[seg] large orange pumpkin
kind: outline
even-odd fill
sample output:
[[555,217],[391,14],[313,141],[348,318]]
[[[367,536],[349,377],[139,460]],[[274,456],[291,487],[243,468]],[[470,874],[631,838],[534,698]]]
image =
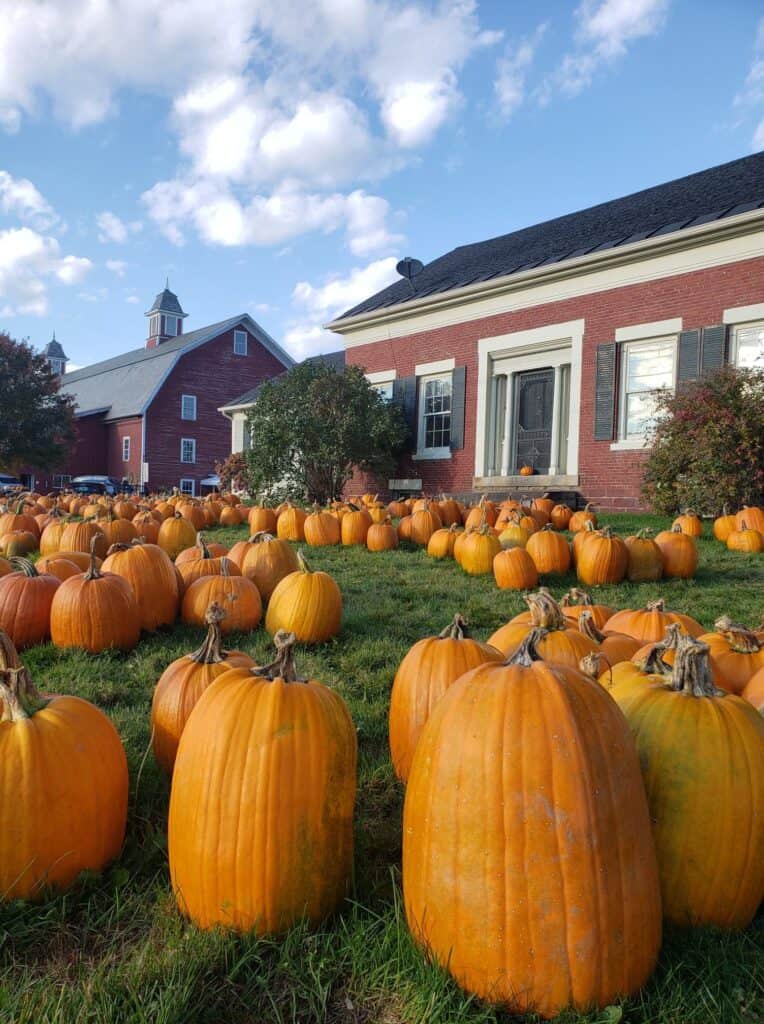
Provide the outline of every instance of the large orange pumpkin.
[[389,722],[389,740],[391,757],[396,774],[403,782],[407,780],[417,743],[423,729],[435,706],[449,687],[467,671],[487,661],[503,661],[503,655],[496,649],[469,637],[463,617],[457,613],[452,623],[437,636],[423,639],[414,644],[401,661],[394,679],[390,699]]
[[130,544],[116,544],[111,547],[102,567],[104,572],[113,573],[126,579],[130,585],[137,601],[141,628],[149,632],[174,623],[178,613],[180,593],[179,579],[175,567],[167,554],[158,545],[148,544],[135,540]]
[[254,535],[260,532],[266,532],[275,535],[277,527],[277,518],[274,509],[261,506],[255,506],[250,509],[248,515],[248,522],[250,533]]
[[755,529],[750,528],[744,519],[739,528],[736,528],[730,532],[727,538],[726,543],[727,548],[732,551],[737,551],[745,553],[761,553],[764,549],[764,535]]
[[597,585],[619,583],[625,577],[629,560],[629,552],[624,542],[612,533],[610,527],[606,526],[591,536],[581,549],[576,564],[578,579],[586,585]]
[[199,556],[194,559],[180,563],[176,562],[176,566],[182,582],[182,592],[186,591],[191,584],[202,577],[211,576],[218,576],[222,574],[224,562],[227,562],[228,575],[235,576],[243,575],[239,566],[225,555],[215,557],[203,540],[203,535],[199,534],[197,539],[199,550]]
[[528,540],[525,549],[532,559],[540,575],[555,574],[564,574],[570,568],[571,560],[570,548],[566,539],[554,530],[550,524],[531,536]]
[[221,649],[221,623],[226,619],[226,613],[222,606],[212,603],[204,616],[208,626],[208,634],[200,648],[173,661],[163,672],[154,691],[151,714],[153,751],[157,761],[168,773],[172,773],[180,737],[190,714],[202,693],[220,676],[233,667],[252,667],[255,663],[247,654],[237,651],[225,651]]
[[485,524],[475,529],[467,528],[458,546],[454,548],[454,556],[461,568],[470,575],[479,575],[490,574],[493,570],[493,563],[496,556],[502,549],[498,538],[490,526]]
[[501,589],[508,589],[525,590],[535,588],[538,584],[538,573],[531,557],[523,547],[500,550],[493,559],[493,572],[497,586]]
[[427,545],[427,554],[431,557],[438,559],[448,558],[452,558],[454,553],[454,548],[457,538],[461,532],[461,528],[457,524],[453,524],[447,528],[443,527],[432,534]]
[[704,631],[700,623],[689,616],[676,612],[666,611],[664,599],[660,599],[648,603],[644,610],[623,610],[615,613],[607,622],[607,631],[622,633],[633,637],[643,643],[661,641],[666,633],[666,628],[673,623],[678,623],[682,631],[694,637],[700,636]]
[[124,750],[114,726],[100,710],[81,698],[38,693],[7,635],[0,631],[0,891],[3,900],[42,898],[48,886],[61,890],[72,884],[83,870],[99,871],[118,855],[123,842],[127,814],[128,772]]
[[160,527],[157,542],[173,561],[181,551],[194,545],[197,538],[197,530],[193,523],[182,516],[179,512],[175,512],[172,516],[164,519]]
[[304,541],[305,537],[304,525],[307,515],[302,509],[287,502],[285,507],[278,517],[277,522],[277,535],[279,539],[295,542]]
[[419,546],[426,547],[434,532],[442,528],[442,523],[440,517],[429,502],[425,502],[424,507],[413,513],[411,519],[410,540]]
[[715,538],[720,542],[725,543],[729,535],[736,527],[736,519],[734,514],[729,514],[727,506],[725,505],[720,516],[715,519],[713,525],[713,533]]
[[663,559],[663,568],[665,577],[689,578],[695,575],[698,562],[698,552],[695,538],[682,532],[680,525],[674,525],[671,530],[659,532],[655,538],[656,545],[660,548]]
[[59,551],[77,551],[88,554],[94,553],[100,559],[105,558],[109,543],[102,529],[95,521],[69,522],[63,532],[60,540]]
[[466,990],[519,1014],[533,1010],[548,1019],[570,1006],[582,1011],[605,1006],[642,986],[653,971],[661,941],[660,890],[648,811],[637,756],[626,722],[606,692],[576,669],[539,661],[533,632],[510,662],[481,664],[452,685],[437,705],[420,737],[407,786],[403,829],[403,885],[406,916],[415,938]]
[[682,926],[714,925],[721,928],[744,929],[751,921],[764,896],[764,720],[742,699],[715,689],[710,675],[707,644],[683,635],[679,642],[671,678],[639,686],[615,684],[610,692],[628,721],[640,756],[658,858],[664,916]]
[[298,678],[290,651],[295,638],[279,632],[277,661],[262,669],[232,668],[202,693],[183,730],[174,767],[169,813],[168,846],[172,886],[181,910],[204,930],[220,927],[261,934],[282,931],[304,918],[314,925],[337,909],[345,894],[352,866],[357,747],[355,727],[340,695],[318,682]]
[[577,667],[581,659],[599,648],[596,643],[573,626],[565,617],[547,589],[542,589],[536,593],[528,594],[524,598],[530,609],[530,622],[513,620],[498,629],[489,639],[489,644],[508,656],[514,653],[533,627],[541,629],[536,645],[539,656],[551,662]]
[[741,694],[754,674],[764,667],[764,642],[756,634],[743,625],[732,622],[728,616],[722,616],[714,624],[714,632],[702,634],[699,639],[709,646],[711,656],[719,666],[723,679],[719,685],[735,694]]
[[649,535],[647,529],[639,530],[635,535],[627,537],[625,543],[628,554],[628,561],[626,575],[630,582],[655,582],[663,577],[663,556],[660,548]]
[[594,598],[587,592],[574,586],[560,599],[560,609],[566,618],[576,623],[585,610],[591,612],[593,624],[601,630],[615,613],[615,609],[611,607],[594,603]]
[[591,523],[595,529],[597,525],[597,516],[592,510],[593,507],[591,503],[587,503],[583,509],[573,513],[568,525],[568,529],[572,532],[578,532],[585,528],[586,522]]
[[277,584],[285,577],[299,568],[297,553],[288,542],[276,538],[271,534],[263,532],[254,535],[247,541],[242,541],[233,545],[229,554],[230,560],[239,566],[243,575],[255,583],[264,601],[269,600]]
[[52,642],[59,647],[79,647],[90,653],[97,653],[110,648],[129,650],[136,646],[140,637],[140,611],[130,583],[122,577],[112,573],[100,573],[93,558],[88,572],[66,579],[57,589],[51,606],[50,627]]
[[755,506],[743,506],[743,508],[737,513],[735,517],[737,528],[741,529],[744,523],[751,529],[764,533],[764,508]]
[[380,522],[371,524],[367,533],[366,542],[367,549],[371,552],[378,552],[392,550],[398,548],[399,540],[397,530],[393,525],[389,516],[385,516],[384,520]]
[[371,518],[367,510],[351,504],[347,513],[341,519],[341,536],[342,544],[346,546],[360,545],[365,547],[367,534],[372,522]]
[[698,515],[692,509],[687,509],[684,513],[675,518],[672,526],[679,526],[680,530],[684,533],[695,538],[703,537],[703,526],[702,521]]
[[12,558],[11,563],[15,571],[0,578],[0,629],[9,635],[15,647],[21,649],[44,642],[50,637],[50,622],[52,602],[61,582],[56,576],[46,572],[40,573],[30,561],[24,558]]
[[302,554],[298,554],[298,570],[286,576],[279,582],[271,595],[264,624],[270,634],[275,635],[280,629],[294,634],[299,642],[306,643],[321,643],[336,635],[340,631],[342,612],[342,597],[339,587],[329,574],[320,571],[312,572]]
[[311,547],[324,546],[331,546],[339,544],[341,539],[340,523],[330,512],[316,508],[304,521],[304,534],[305,540]]

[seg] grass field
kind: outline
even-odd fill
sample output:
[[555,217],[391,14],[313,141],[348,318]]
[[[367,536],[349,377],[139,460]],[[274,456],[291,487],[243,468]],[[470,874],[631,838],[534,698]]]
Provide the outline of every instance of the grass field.
[[[345,606],[342,635],[322,648],[297,650],[301,671],[339,690],[350,707],[359,734],[359,784],[356,819],[356,868],[353,890],[341,913],[315,933],[299,927],[280,939],[263,940],[197,932],[178,915],[169,886],[166,851],[166,817],[169,787],[151,756],[149,713],[154,684],[169,661],[199,645],[200,632],[179,627],[143,640],[132,654],[91,657],[42,646],[24,657],[41,689],[87,697],[111,715],[126,745],[131,777],[127,840],[120,860],[101,876],[88,877],[71,892],[38,905],[13,904],[0,907],[0,1022],[19,1024],[190,1024],[261,1024],[277,1022],[364,1024],[449,1024],[506,1021],[510,1018],[463,995],[442,971],[427,964],[409,938],[399,894],[402,789],[393,776],[387,749],[387,713],[391,682],[400,659],[415,640],[438,631],[460,610],[480,640],[525,606],[519,594],[497,591],[490,577],[469,578],[453,563],[438,563],[411,549],[383,554],[343,548],[310,551],[311,566],[329,571],[341,585]],[[764,1021],[764,917],[762,913],[746,934],[668,931],[657,972],[643,993],[626,1003],[586,1016],[566,1014],[559,1021],[643,1024],[751,1024]],[[724,611],[745,622],[758,622],[764,606],[764,557],[739,556],[704,538],[696,580],[598,588],[599,601],[621,607],[637,607],[656,595],[710,627]],[[264,660],[269,652],[269,638],[263,629],[228,643]],[[625,534],[642,525],[665,525],[647,517],[605,516]],[[229,544],[247,533],[244,529],[211,531],[208,536]],[[574,583],[573,575],[548,582],[557,597]]]

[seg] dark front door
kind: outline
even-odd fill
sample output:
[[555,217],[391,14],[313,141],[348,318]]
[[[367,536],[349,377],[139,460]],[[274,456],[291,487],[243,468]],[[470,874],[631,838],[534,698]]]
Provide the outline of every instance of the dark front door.
[[536,473],[544,474],[549,472],[551,449],[554,383],[554,370],[550,368],[519,373],[515,377],[514,413],[515,425],[514,464],[512,472],[516,475],[523,465],[532,466]]

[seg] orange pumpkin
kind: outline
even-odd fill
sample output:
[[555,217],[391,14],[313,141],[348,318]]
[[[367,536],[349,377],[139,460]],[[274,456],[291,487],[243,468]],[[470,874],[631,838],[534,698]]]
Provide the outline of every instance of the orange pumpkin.
[[613,534],[610,526],[605,526],[591,537],[581,549],[576,566],[578,579],[586,585],[597,585],[619,583],[625,578],[629,557],[628,550],[624,542]]
[[452,558],[454,553],[454,548],[457,538],[461,534],[461,529],[457,524],[453,524],[449,527],[436,530],[431,536],[426,549],[429,556],[437,559]]
[[419,546],[426,547],[431,537],[435,531],[442,528],[442,523],[440,518],[429,502],[425,502],[424,507],[413,513],[411,519],[410,540]]
[[722,509],[722,514],[715,519],[713,525],[713,532],[715,539],[723,543],[726,543],[728,536],[736,527],[736,519],[734,514],[729,514],[726,504]]
[[742,697],[752,704],[760,714],[764,715],[764,668],[761,668],[753,675],[746,685],[742,693]]
[[539,574],[564,574],[570,568],[571,560],[570,547],[564,537],[557,533],[555,533],[550,524],[529,538],[525,549],[532,559]]
[[73,522],[66,525],[60,540],[59,551],[79,551],[89,555],[93,553],[100,559],[104,559],[109,546],[108,541],[101,526],[92,521],[85,521],[81,522]]
[[495,556],[493,562],[493,572],[497,586],[501,589],[527,590],[538,586],[538,573],[532,558],[522,546],[499,551]]
[[288,542],[276,538],[271,534],[262,532],[254,535],[247,541],[239,542],[232,547],[229,556],[231,561],[238,565],[243,576],[254,582],[264,602],[269,600],[277,584],[285,577],[299,568],[297,553]]
[[229,575],[234,576],[243,575],[237,563],[227,559],[225,555],[215,557],[206,545],[203,535],[199,534],[197,541],[199,552],[199,556],[195,559],[175,564],[182,582],[181,589],[182,593],[195,581],[201,577],[218,575],[222,574],[224,561],[228,563],[227,567]]
[[52,574],[39,572],[31,562],[24,558],[12,558],[11,563],[15,571],[0,578],[0,629],[8,635],[16,648],[21,649],[44,642],[50,638],[50,619],[53,600],[61,581]]
[[160,527],[158,536],[157,543],[173,561],[183,550],[195,545],[197,537],[197,530],[193,523],[182,516],[179,512],[175,512],[172,516],[164,519]]
[[250,534],[254,535],[260,532],[266,532],[275,535],[277,528],[277,518],[274,510],[270,508],[259,506],[255,506],[250,509],[248,515],[248,521]]
[[314,511],[306,517],[304,524],[304,533],[305,541],[311,546],[333,546],[339,544],[341,539],[341,529],[339,521],[331,513],[316,507]]
[[392,524],[388,515],[383,522],[378,523],[374,523],[369,527],[366,540],[367,549],[372,552],[378,552],[392,550],[398,547],[399,540],[397,530]]
[[714,624],[714,633],[703,633],[699,639],[708,645],[711,657],[716,661],[722,674],[723,681],[718,684],[730,692],[740,695],[755,673],[764,668],[764,643],[755,633],[744,626],[733,622],[726,615],[719,618]]
[[498,538],[488,524],[484,525],[476,529],[469,529],[464,533],[457,550],[455,546],[455,558],[462,569],[470,575],[480,575],[492,573],[494,558],[502,549]]
[[702,626],[694,619],[681,613],[666,610],[664,599],[649,602],[643,610],[624,610],[616,612],[607,622],[607,631],[622,633],[635,638],[643,643],[652,642],[661,642],[669,625],[676,623],[680,626],[681,631],[698,638],[704,631]]
[[350,509],[343,517],[341,523],[341,536],[342,544],[346,546],[360,545],[365,546],[368,531],[372,523],[371,518],[367,510],[351,504]]
[[144,511],[137,514],[132,521],[136,529],[138,538],[143,540],[148,543],[157,544],[159,535],[160,521],[150,512]]
[[583,609],[578,619],[578,629],[586,636],[599,646],[596,654],[604,656],[607,663],[612,666],[631,659],[640,647],[639,641],[625,634],[610,632],[603,633],[595,624],[593,614],[589,609]]
[[[41,573],[46,573],[54,576],[62,582],[69,577],[80,573],[83,569],[72,561],[57,554],[53,554],[38,559],[35,565],[36,570]],[[2,565],[0,563],[0,576],[4,575]]]
[[318,643],[326,641],[337,634],[341,628],[342,598],[340,590],[333,578],[328,573],[311,571],[303,555],[298,553],[298,570],[286,576],[278,583],[271,596],[266,614],[265,625],[270,634],[275,635],[280,629],[295,634],[298,641],[304,643]]
[[220,626],[223,633],[251,631],[256,628],[262,617],[262,599],[255,583],[243,575],[230,559],[224,557],[221,561],[220,572],[198,576],[189,583],[183,595],[181,609],[182,620],[189,625],[204,626],[208,608],[213,604],[221,605],[226,615]]
[[294,506],[290,503],[286,503],[286,506],[278,517],[277,524],[277,537],[283,540],[295,542],[305,541],[305,537],[304,524],[307,517],[305,512],[300,508]]
[[761,553],[764,549],[764,535],[756,530],[748,527],[745,521],[742,521],[740,528],[737,528],[730,532],[726,541],[726,545],[729,550],[747,553]]
[[679,526],[680,530],[684,533],[695,538],[703,536],[703,526],[702,521],[698,515],[693,510],[689,509],[686,512],[678,516],[674,521],[672,526]]
[[648,535],[649,531],[644,529],[627,538],[625,542],[628,553],[628,561],[626,575],[628,580],[632,582],[655,582],[663,577],[663,556],[660,548]]
[[112,573],[103,574],[96,567],[96,560],[92,557],[89,571],[66,580],[58,586],[51,605],[50,620],[51,639],[57,647],[79,647],[90,653],[98,653],[111,648],[129,650],[136,646],[140,637],[140,611],[130,583],[122,577]]
[[609,606],[595,604],[594,600],[590,594],[578,588],[571,588],[562,598],[560,602],[561,611],[566,618],[576,623],[585,610],[591,612],[593,624],[601,630],[615,613],[615,609]]
[[748,528],[756,530],[761,533],[764,533],[764,508],[755,506],[745,506],[736,514],[735,519],[737,528],[742,529],[744,522]]
[[562,503],[554,506],[550,513],[550,520],[554,528],[559,531],[567,530],[573,515],[573,511],[567,504]]
[[159,627],[173,624],[177,616],[180,596],[180,584],[175,567],[167,554],[158,545],[146,544],[135,539],[131,544],[116,544],[110,548],[102,567],[104,573],[113,573],[124,578],[130,585],[137,601],[141,629],[151,632],[156,631]]
[[537,649],[541,658],[577,668],[582,657],[597,650],[597,644],[572,626],[547,590],[543,589],[536,593],[525,595],[525,600],[529,607],[531,615],[531,622],[512,621],[501,627],[489,638],[489,644],[508,656],[514,653],[532,629],[541,629],[541,633],[537,638]]
[[592,503],[587,503],[583,510],[574,512],[569,522],[568,529],[573,533],[583,530],[586,523],[591,523],[595,529],[597,526],[597,515],[592,511],[593,507]]
[[420,640],[411,647],[401,662],[394,678],[390,699],[389,722],[389,738],[391,757],[396,775],[403,783],[407,781],[418,740],[435,706],[450,686],[467,671],[485,662],[503,660],[502,654],[494,648],[470,638],[463,617],[457,613],[452,623],[437,636]]
[[693,537],[683,533],[680,526],[676,525],[669,531],[662,531],[655,537],[655,542],[660,549],[663,559],[664,576],[678,578],[689,578],[695,575],[698,562],[698,553],[696,541]]

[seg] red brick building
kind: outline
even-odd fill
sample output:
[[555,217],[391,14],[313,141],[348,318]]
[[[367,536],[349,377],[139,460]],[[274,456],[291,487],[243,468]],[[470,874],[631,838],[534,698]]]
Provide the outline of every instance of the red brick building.
[[[758,154],[498,238],[461,247],[431,262],[411,281],[401,280],[342,315],[329,326],[344,337],[347,362],[362,365],[374,384],[403,403],[415,440],[414,451],[403,460],[391,489],[410,487],[432,493],[523,492],[529,485],[571,492],[615,510],[639,507],[642,466],[649,441],[655,391],[698,377],[725,363],[764,366],[764,154]],[[523,464],[534,467],[533,479],[518,475]]]
[[[199,494],[202,482],[214,473],[215,463],[230,454],[230,424],[218,409],[246,387],[253,387],[293,366],[293,361],[252,317],[244,313],[187,333],[183,331],[184,312],[176,296],[167,287],[156,298],[148,313],[148,337],[144,347],[63,375],[61,389],[74,397],[77,409],[78,438],[67,465],[54,474],[37,473],[27,483],[43,491],[67,483],[70,478],[81,475],[107,475],[155,490],[177,487],[190,494]],[[52,342],[45,351],[55,372],[63,373],[66,357],[58,342]]]

